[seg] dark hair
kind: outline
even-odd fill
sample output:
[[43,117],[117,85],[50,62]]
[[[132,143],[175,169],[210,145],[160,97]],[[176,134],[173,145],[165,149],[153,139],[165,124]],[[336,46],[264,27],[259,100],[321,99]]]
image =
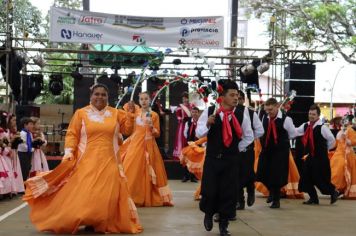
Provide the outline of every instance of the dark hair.
[[238,91],[238,92],[240,96],[244,99],[245,99],[245,93],[241,90]]
[[2,110],[0,110],[0,127],[4,129],[8,128],[7,127],[7,114],[8,116],[7,112],[6,112]]
[[151,97],[151,96],[149,92],[147,91],[143,91],[145,92],[141,92],[140,91],[139,96],[142,94],[147,94],[150,99]]
[[105,84],[97,83],[93,85],[90,89],[90,96],[93,95],[94,90],[97,88],[104,88],[104,89],[107,93],[107,94],[109,93],[109,89],[108,88]]
[[28,124],[30,123],[34,123],[32,119],[28,117],[22,117],[20,123],[21,121],[21,126],[23,127]]
[[7,128],[10,129],[11,127],[10,128],[11,124],[11,120],[15,117],[17,116],[14,114],[8,114],[7,121]]
[[195,106],[190,109],[195,110],[199,112],[200,111],[198,107]]
[[320,107],[318,105],[314,104],[310,106],[309,110],[316,110],[318,115],[319,117],[321,113]]
[[224,81],[223,85],[222,86],[223,89],[222,96],[225,96],[229,89],[233,90],[237,90],[238,91],[239,89],[237,84],[235,83],[237,82],[232,81],[228,79],[229,80]]
[[278,104],[278,101],[274,98],[270,98],[266,100],[268,101],[265,102],[265,106],[274,105]]
[[182,99],[184,97],[189,99],[189,95],[188,92],[183,92],[181,95]]

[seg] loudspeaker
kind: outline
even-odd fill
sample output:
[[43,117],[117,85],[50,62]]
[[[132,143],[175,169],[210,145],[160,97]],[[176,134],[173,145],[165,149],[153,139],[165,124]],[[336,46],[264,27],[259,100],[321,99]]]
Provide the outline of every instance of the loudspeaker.
[[290,92],[288,91],[294,90],[297,92],[297,96],[294,98],[294,102],[289,110],[288,115],[292,118],[295,125],[298,126],[307,121],[309,108],[314,103],[315,89],[315,65],[310,63],[302,62],[290,61],[289,65],[285,69],[285,92]]
[[108,96],[108,102],[110,106],[115,107],[118,100],[118,92],[119,88],[118,84],[106,76],[102,76],[97,79],[97,82],[103,84],[107,86],[109,90]]
[[74,95],[73,108],[73,112],[74,112],[78,109],[86,106],[89,105],[90,99],[90,88],[94,83],[94,78],[92,77],[84,77],[81,79],[74,79]]
[[29,105],[17,105],[15,109],[18,130],[20,130],[24,127],[21,126],[21,119],[24,117],[40,117],[40,107],[33,106]]
[[292,90],[296,90],[297,94],[297,96],[315,96],[315,65],[311,64],[298,64],[295,62],[291,61],[287,67],[285,69],[285,91],[287,92]]

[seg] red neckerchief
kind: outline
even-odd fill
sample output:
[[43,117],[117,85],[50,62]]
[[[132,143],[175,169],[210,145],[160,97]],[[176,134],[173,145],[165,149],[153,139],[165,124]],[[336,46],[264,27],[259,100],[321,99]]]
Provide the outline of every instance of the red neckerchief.
[[318,120],[314,122],[310,122],[305,132],[305,133],[302,138],[302,142],[304,146],[305,147],[309,146],[309,150],[312,156],[314,156],[315,152],[314,140],[313,135],[313,129],[314,125]]
[[274,142],[277,146],[278,141],[278,137],[275,121],[277,117],[277,115],[275,118],[271,118],[270,116],[268,126],[266,137],[265,143],[265,147],[267,147],[270,139],[271,133],[272,133],[274,140]]
[[239,139],[241,139],[242,135],[242,130],[238,120],[237,119],[233,111],[226,110],[221,106],[218,111],[217,114],[218,114],[221,112],[223,112],[224,117],[223,118],[222,127],[223,125],[223,141],[225,146],[228,147],[231,145],[232,141],[232,132],[231,127],[229,121],[229,115],[231,115],[232,123],[236,134]]

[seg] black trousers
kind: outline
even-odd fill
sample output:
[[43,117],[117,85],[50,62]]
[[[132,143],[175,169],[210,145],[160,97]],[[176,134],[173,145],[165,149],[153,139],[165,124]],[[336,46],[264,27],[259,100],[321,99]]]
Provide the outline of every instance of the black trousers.
[[31,168],[32,152],[18,152],[18,156],[19,156],[20,163],[23,179],[25,182],[28,179],[30,170]]
[[302,174],[299,183],[299,191],[308,193],[312,199],[317,199],[317,195],[314,185],[319,189],[321,193],[325,195],[329,195],[333,194],[335,190],[335,186],[331,182],[331,173],[330,162],[328,156],[324,154],[325,155],[319,155],[315,157],[308,156],[304,164]]
[[238,159],[235,154],[232,156],[223,156],[219,157],[211,156],[206,156],[206,157],[203,169],[203,173],[201,191],[202,198],[200,202],[200,209],[207,214],[212,215],[219,212],[220,219],[227,219],[231,217],[235,216],[236,207],[237,191],[237,186],[238,170],[236,167],[236,163]]
[[239,175],[238,178],[238,196],[237,201],[239,202],[243,202],[244,200],[244,188],[246,187],[248,193],[255,191],[255,179],[254,162],[255,160],[254,149],[255,148],[251,147],[245,152],[241,153],[238,157],[236,169],[237,167]]

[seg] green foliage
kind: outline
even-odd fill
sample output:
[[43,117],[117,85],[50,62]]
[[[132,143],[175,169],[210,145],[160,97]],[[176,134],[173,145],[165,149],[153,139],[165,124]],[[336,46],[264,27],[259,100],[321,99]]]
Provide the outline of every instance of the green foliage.
[[[6,4],[5,1],[2,1],[0,15],[0,32],[6,32],[6,22],[8,12],[9,14],[9,22],[13,21],[13,31],[15,37],[23,37],[26,31],[29,35],[29,36],[36,37],[40,34],[40,27],[42,20],[41,13],[39,9],[31,4],[29,0],[19,0],[15,1],[12,1],[12,3]],[[9,11],[5,10],[8,9]]]
[[286,14],[286,31],[287,37],[293,40],[294,44],[299,45],[301,44],[310,47],[316,47],[320,49],[338,51],[347,62],[356,64],[356,42],[355,38],[356,24],[356,0],[341,0],[337,1],[325,0],[313,0],[315,1],[300,0],[245,0],[245,4],[249,5],[253,9],[253,13],[258,17],[263,16],[269,16],[276,13],[277,20],[276,24],[280,27],[279,20],[282,13]]

